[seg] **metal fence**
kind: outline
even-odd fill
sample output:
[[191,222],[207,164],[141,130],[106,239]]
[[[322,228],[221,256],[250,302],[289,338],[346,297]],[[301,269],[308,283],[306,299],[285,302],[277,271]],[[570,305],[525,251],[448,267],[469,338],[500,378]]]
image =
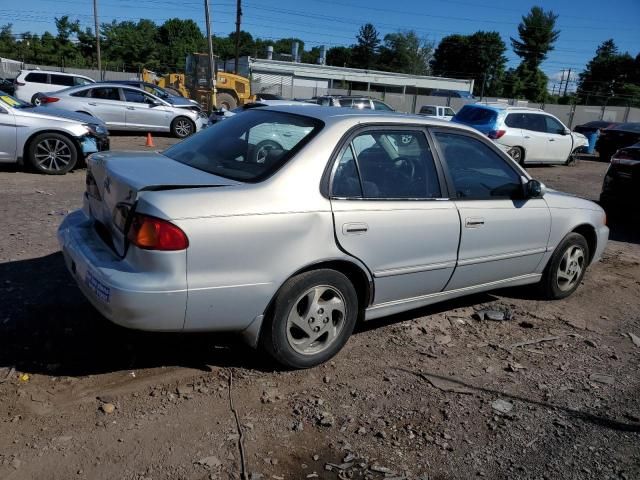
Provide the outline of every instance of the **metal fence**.
[[[101,78],[97,69],[69,68],[65,68],[57,66],[39,65],[24,63],[10,62],[0,62],[0,77],[12,79],[18,76],[21,69],[29,70],[33,69],[37,69],[45,71],[53,71],[69,73],[81,75],[91,78],[97,81]],[[139,72],[130,72],[107,70],[103,70],[103,74],[102,78],[105,80],[127,80],[139,78]]]

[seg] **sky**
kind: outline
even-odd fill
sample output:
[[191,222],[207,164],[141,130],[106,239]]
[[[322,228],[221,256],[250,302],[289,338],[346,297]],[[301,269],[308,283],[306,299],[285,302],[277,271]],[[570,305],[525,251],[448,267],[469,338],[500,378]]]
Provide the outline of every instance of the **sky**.
[[[395,31],[413,30],[437,44],[442,37],[452,34],[469,34],[478,30],[498,31],[507,45],[508,66],[516,67],[520,60],[511,49],[509,37],[517,37],[517,28],[522,16],[534,5],[538,5],[559,15],[557,26],[561,33],[554,50],[542,66],[552,85],[560,80],[562,70],[572,69],[572,79],[594,55],[598,44],[612,37],[621,51],[628,51],[634,56],[640,52],[640,0],[618,0],[609,3],[598,0],[554,0],[417,0],[279,0],[275,1],[242,0],[243,10],[242,28],[256,37],[269,38],[298,37],[304,41],[307,48],[321,45],[332,46],[353,44],[359,27],[368,21],[374,25],[382,36]],[[54,17],[69,15],[72,20],[78,19],[84,25],[93,27],[93,0],[22,0],[18,2],[3,1],[4,5],[0,8],[0,24],[13,23],[13,33],[55,31]],[[98,0],[100,21],[150,19],[159,24],[169,18],[191,18],[205,30],[203,0]],[[236,0],[210,0],[213,34],[225,35],[234,30],[236,5]],[[570,89],[576,85],[572,81]]]

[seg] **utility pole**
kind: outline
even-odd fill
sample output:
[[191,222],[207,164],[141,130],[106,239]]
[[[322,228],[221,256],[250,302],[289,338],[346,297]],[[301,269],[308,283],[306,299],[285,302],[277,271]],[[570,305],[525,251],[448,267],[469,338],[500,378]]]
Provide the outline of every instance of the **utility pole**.
[[216,87],[215,70],[212,40],[211,25],[209,7],[209,0],[204,0],[205,12],[206,30],[208,46],[209,66],[209,71],[210,85],[209,85],[213,92],[211,104],[210,106],[212,111],[215,107],[215,101]]
[[99,24],[98,17],[97,0],[93,0],[94,16],[95,29],[96,43],[97,63],[99,76],[99,80],[102,80],[102,67],[101,60],[100,41]]
[[236,27],[235,50],[235,56],[234,73],[238,75],[239,63],[239,57],[240,35],[240,29],[242,13],[241,0],[237,0],[236,23]]
[[564,79],[564,75],[565,71],[564,68],[561,72],[561,76],[559,88],[558,93],[559,96],[562,90],[562,87]]
[[564,95],[565,97],[567,94],[567,90],[570,77],[571,73],[571,68],[569,68],[568,71],[567,79],[565,84]]
[[483,81],[481,89],[481,101],[485,100],[484,99],[484,95],[486,80],[486,76],[487,78],[486,71],[483,75]]

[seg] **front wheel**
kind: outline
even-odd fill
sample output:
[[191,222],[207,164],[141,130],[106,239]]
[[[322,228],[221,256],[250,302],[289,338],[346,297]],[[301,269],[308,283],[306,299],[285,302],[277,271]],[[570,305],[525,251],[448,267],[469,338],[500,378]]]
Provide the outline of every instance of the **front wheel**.
[[261,345],[277,362],[287,367],[299,369],[313,367],[329,360],[344,346],[352,332],[358,315],[358,301],[355,289],[346,276],[334,270],[324,269],[300,274],[288,280],[280,290],[275,299],[272,314],[265,325],[261,337]]
[[185,138],[189,136],[195,132],[195,124],[189,119],[185,117],[178,117],[174,119],[171,125],[171,129],[172,135],[178,138]]
[[541,284],[544,296],[549,299],[560,299],[565,298],[572,294],[578,287],[582,280],[589,262],[589,248],[586,239],[581,235],[574,232],[566,236],[556,249],[549,262],[544,272]]
[[30,142],[28,150],[28,161],[33,168],[40,173],[57,175],[67,174],[76,164],[78,159],[78,151],[73,141],[63,135],[54,133],[45,133],[37,136]]

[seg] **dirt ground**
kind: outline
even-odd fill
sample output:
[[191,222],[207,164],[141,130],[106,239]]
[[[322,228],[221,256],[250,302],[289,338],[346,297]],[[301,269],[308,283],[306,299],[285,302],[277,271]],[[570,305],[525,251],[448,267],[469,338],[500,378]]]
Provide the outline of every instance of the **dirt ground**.
[[[86,302],[65,270],[54,234],[65,213],[80,206],[84,183],[83,169],[59,178],[30,174],[4,167],[0,177],[0,479],[154,479],[412,479],[640,479],[640,223],[636,220],[611,225],[611,239],[602,261],[589,269],[583,284],[571,298],[554,302],[539,301],[529,287],[479,295],[361,325],[334,361],[309,371],[278,371],[265,358],[233,338],[210,335],[165,335],[129,331],[108,323]],[[531,168],[532,174],[550,186],[596,200],[605,168],[603,163],[581,161],[576,167]],[[475,320],[474,313],[484,308],[509,310],[513,319],[506,321]],[[113,137],[113,149],[144,149],[142,136]],[[156,136],[159,148],[173,140]]]

